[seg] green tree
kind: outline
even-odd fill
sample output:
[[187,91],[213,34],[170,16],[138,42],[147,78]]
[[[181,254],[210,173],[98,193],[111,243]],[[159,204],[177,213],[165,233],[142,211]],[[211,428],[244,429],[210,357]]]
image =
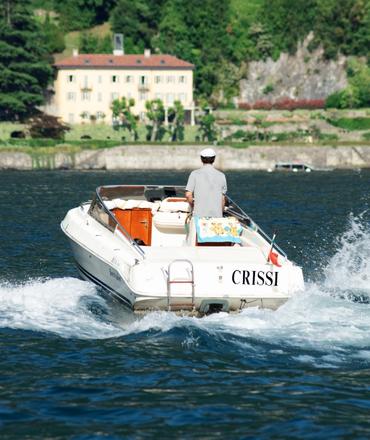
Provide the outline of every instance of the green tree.
[[65,47],[64,35],[60,28],[50,19],[50,15],[47,14],[44,21],[43,26],[43,33],[44,33],[47,46],[48,53],[60,53],[64,51]]
[[184,129],[185,113],[184,108],[180,101],[175,101],[174,106],[168,109],[168,114],[169,128],[170,138],[172,142],[179,141],[184,141]]
[[154,99],[156,100],[147,101],[145,105],[147,111],[146,116],[150,122],[146,127],[147,129],[147,140],[153,141],[157,141],[162,139],[165,132],[164,126],[165,115],[165,111],[163,103],[160,99]]
[[100,37],[90,32],[82,32],[80,36],[79,43],[79,53],[94,54],[105,53],[107,54],[112,53],[113,48],[112,43],[112,36],[110,33],[102,37]]
[[131,98],[132,99],[127,99],[123,96],[120,101],[119,99],[113,101],[111,106],[113,117],[113,125],[114,129],[118,130],[119,129],[128,130],[131,136],[131,139],[135,141],[138,139],[138,127],[137,120],[138,122],[138,117],[132,113],[132,108],[135,104],[135,100]]
[[370,0],[326,0],[322,2],[317,1],[315,22],[312,28],[315,35],[315,43],[323,45],[327,58],[334,58],[339,52],[348,55],[362,55],[369,56],[370,50]]
[[209,97],[212,93],[219,79],[219,65],[227,54],[228,27],[230,19],[230,0],[225,0],[215,5],[214,0],[189,0],[185,2],[181,0],[168,0],[163,11],[162,17],[159,27],[160,36],[154,40],[160,51],[171,53],[196,65],[195,76],[195,86],[198,94]]
[[294,0],[263,0],[262,6],[259,13],[259,21],[268,32],[273,43],[275,56],[280,51],[294,52],[297,47],[297,43],[305,38],[311,30],[314,34],[314,39],[311,45],[312,49],[322,44],[327,58],[335,58],[339,52],[348,55],[369,55],[370,47],[370,0]]
[[[262,29],[267,30],[270,36],[270,41],[274,43],[275,58],[280,51],[284,51],[292,53],[296,50],[298,41],[302,41],[313,28],[316,19],[317,5],[317,0],[263,0],[261,9],[259,15],[259,20],[262,26]],[[264,45],[261,41],[262,48]]]
[[116,33],[123,33],[125,37],[124,43],[126,53],[135,53],[142,52],[146,48],[152,48],[151,43],[151,38],[157,33],[161,7],[165,0],[119,0],[112,12],[111,17],[112,30]]
[[116,1],[117,0],[53,0],[55,9],[59,14],[61,27],[66,31],[69,31],[85,29],[104,22],[109,18],[109,14]]
[[349,108],[370,107],[370,67],[364,62],[353,58],[349,60],[347,72],[349,85],[346,88],[332,94],[326,99],[326,108]]
[[29,0],[0,0],[0,90],[0,120],[17,120],[22,119],[36,112],[36,107],[42,104],[44,100],[44,91],[52,76],[50,61],[43,35],[32,14]]
[[201,137],[202,141],[206,140],[210,142],[217,140],[216,120],[215,116],[212,113],[206,112],[200,117],[199,124],[199,130]]

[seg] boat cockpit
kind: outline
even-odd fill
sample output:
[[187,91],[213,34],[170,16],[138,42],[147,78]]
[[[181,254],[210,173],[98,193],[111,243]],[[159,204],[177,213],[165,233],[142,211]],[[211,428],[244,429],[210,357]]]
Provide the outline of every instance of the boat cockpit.
[[[228,228],[239,228],[238,240],[209,241],[201,242],[198,238],[199,234],[192,217],[190,207],[185,197],[185,187],[169,185],[117,185],[115,186],[102,186],[97,188],[88,212],[94,219],[114,233],[122,234],[132,244],[143,253],[143,246],[159,247],[218,246],[232,246],[236,244],[240,246],[270,244],[271,240],[230,197],[226,196],[226,205],[224,213],[224,220],[229,222]],[[285,256],[284,252],[275,245],[281,254]]]

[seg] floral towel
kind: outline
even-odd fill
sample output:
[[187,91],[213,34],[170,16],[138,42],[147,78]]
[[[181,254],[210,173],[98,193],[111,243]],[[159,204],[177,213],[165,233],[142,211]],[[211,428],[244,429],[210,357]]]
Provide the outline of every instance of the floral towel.
[[242,228],[238,220],[234,217],[218,218],[198,217],[194,216],[197,235],[197,239],[199,243],[210,242],[226,242],[241,243],[240,236],[242,232]]

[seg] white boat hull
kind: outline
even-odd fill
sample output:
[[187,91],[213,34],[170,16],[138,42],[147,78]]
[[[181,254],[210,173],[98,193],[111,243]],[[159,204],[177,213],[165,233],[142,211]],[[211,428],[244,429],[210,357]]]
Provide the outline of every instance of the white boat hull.
[[[301,269],[287,260],[281,267],[276,267],[260,256],[256,262],[252,257],[255,250],[244,248],[171,247],[165,248],[143,247],[146,257],[140,260],[132,247],[120,234],[113,233],[99,223],[88,214],[87,205],[70,210],[61,224],[62,229],[69,239],[76,264],[81,276],[101,287],[113,297],[131,310],[139,312],[157,310],[166,310],[197,313],[201,314],[217,311],[236,312],[248,307],[258,307],[277,309],[299,290],[303,290],[303,277]],[[169,266],[173,261],[178,261],[179,270],[184,272],[186,268],[180,263],[185,259],[193,266],[194,290],[188,281],[175,282],[169,287]]]

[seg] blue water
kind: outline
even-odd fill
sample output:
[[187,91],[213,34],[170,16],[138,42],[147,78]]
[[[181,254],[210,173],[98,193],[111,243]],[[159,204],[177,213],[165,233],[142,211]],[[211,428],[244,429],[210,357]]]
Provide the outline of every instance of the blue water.
[[133,183],[186,183],[187,172],[6,172],[0,174],[0,439],[123,439],[164,438],[299,439],[343,438],[369,439],[370,433],[370,171],[315,172],[308,174],[269,174],[262,172],[227,172],[230,194],[268,233],[277,232],[277,242],[305,271],[306,289],[275,312],[253,308],[238,315],[218,314],[199,319],[178,317],[170,313],[152,313],[137,321],[129,320],[102,297],[94,286],[78,279],[67,242],[59,228],[59,223],[68,209],[91,197],[95,187],[102,184]]

